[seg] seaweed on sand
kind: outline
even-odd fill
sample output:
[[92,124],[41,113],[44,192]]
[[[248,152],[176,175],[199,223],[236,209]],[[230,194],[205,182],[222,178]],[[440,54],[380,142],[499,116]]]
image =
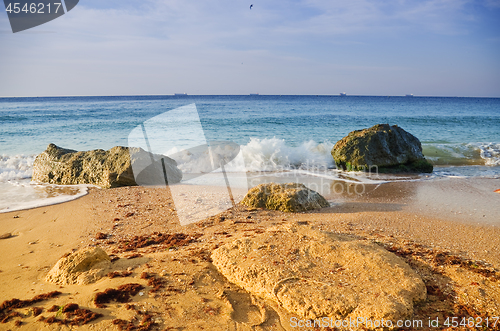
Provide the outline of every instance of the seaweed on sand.
[[41,307],[33,307],[32,312],[33,310],[33,316],[35,316],[35,317],[39,315],[43,312],[43,308]]
[[11,318],[18,316],[16,312],[10,312],[14,309],[23,308],[32,304],[53,298],[58,296],[63,293],[57,291],[46,293],[38,295],[29,300],[21,300],[16,298],[9,300],[4,301],[0,306],[0,322],[5,323]]
[[169,247],[176,246],[184,246],[196,241],[201,235],[200,234],[194,235],[190,235],[182,233],[165,234],[154,232],[153,234],[145,236],[136,236],[129,240],[123,240],[118,243],[118,248],[122,251],[131,251],[140,248],[146,247],[152,245],[156,245],[161,244]]
[[151,275],[146,272],[143,272],[140,277],[142,279],[147,279],[148,281],[148,286],[152,287],[152,290],[151,288],[150,293],[153,293],[158,291],[159,289],[164,287],[165,282],[163,279],[159,278],[158,278],[154,275],[151,274]]
[[74,303],[69,303],[62,307],[60,309],[62,313],[66,314],[66,318],[62,319],[57,319],[57,315],[46,318],[42,316],[37,320],[42,321],[48,324],[56,324],[78,326],[83,325],[88,323],[103,316],[102,314],[90,311],[91,310],[80,308],[78,304]]
[[147,314],[145,315],[144,315],[142,320],[139,325],[135,325],[132,321],[128,321],[120,319],[116,319],[112,321],[113,324],[118,326],[119,331],[131,331],[135,330],[140,331],[147,331],[151,330],[155,323],[154,323],[152,319],[152,315],[148,314]]
[[94,304],[99,308],[103,308],[107,306],[103,305],[112,301],[116,301],[121,303],[125,303],[129,301],[131,297],[135,295],[144,288],[142,285],[135,283],[131,283],[122,285],[115,289],[111,288],[106,289],[105,291],[96,293],[94,300]]
[[133,273],[130,271],[121,271],[123,272],[116,271],[112,271],[114,272],[109,272],[107,275],[107,277],[111,278],[120,277],[127,277],[131,275]]

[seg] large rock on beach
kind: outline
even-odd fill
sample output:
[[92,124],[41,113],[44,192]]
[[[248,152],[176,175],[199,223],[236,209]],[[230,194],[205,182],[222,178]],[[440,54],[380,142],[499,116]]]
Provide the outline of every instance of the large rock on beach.
[[313,319],[328,317],[338,320],[363,318],[373,320],[390,319],[394,321],[410,317],[413,313],[414,304],[426,299],[426,287],[422,280],[401,258],[373,243],[344,236],[320,231],[306,225],[288,224],[282,227],[271,228],[265,233],[253,238],[238,239],[215,250],[212,255],[213,264],[229,281],[238,285],[254,295],[273,301],[290,313],[305,319]]
[[[151,162],[163,158],[169,184],[180,182],[183,173],[178,169],[175,161],[165,156],[161,156],[149,153],[139,148],[130,148],[118,146],[112,148],[107,151],[100,149],[88,151],[78,151],[62,148],[50,143],[47,149],[36,157],[33,167],[33,181],[62,185],[91,184],[106,188],[125,186],[133,186],[139,184],[165,184],[163,172],[159,165]],[[133,170],[146,170],[134,176]],[[137,184],[136,178],[140,179],[142,177],[146,178]],[[151,165],[148,169],[146,165]],[[146,171],[151,169],[156,171]]]
[[345,137],[336,143],[331,152],[338,169],[352,171],[374,171],[373,167],[376,166],[380,172],[411,172],[428,173],[432,172],[433,167],[424,157],[420,141],[414,136],[396,125],[391,126],[388,124],[379,124],[370,128],[351,132]]
[[63,285],[68,285],[75,284],[82,285],[94,282],[104,275],[104,271],[111,263],[110,258],[105,251],[98,247],[85,249],[68,255],[60,259],[52,269],[50,270],[45,279],[48,282]]
[[268,183],[266,184],[261,184],[249,190],[241,203],[247,206],[257,208],[263,208],[275,210],[279,210],[285,212],[299,212],[323,208],[330,206],[326,199],[318,193],[308,188],[302,184],[292,183],[284,184]]

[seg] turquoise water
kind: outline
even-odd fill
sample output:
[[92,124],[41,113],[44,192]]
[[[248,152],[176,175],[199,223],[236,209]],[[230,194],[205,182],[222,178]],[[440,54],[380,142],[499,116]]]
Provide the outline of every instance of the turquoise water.
[[333,168],[330,151],[335,142],[354,130],[368,127],[380,123],[396,124],[419,138],[423,145],[425,155],[436,165],[435,175],[500,178],[500,98],[469,98],[334,96],[128,96],[121,97],[0,98],[0,187],[4,193],[0,197],[0,210],[9,204],[7,195],[16,187],[19,199],[24,195],[18,185],[25,187],[31,175],[31,168],[35,155],[43,151],[49,143],[76,150],[107,149],[117,145],[127,146],[127,138],[132,130],[146,120],[175,108],[195,103],[207,140],[230,140],[240,144],[245,156],[245,166],[252,171],[294,169],[302,169],[314,166]]
[[185,97],[163,96],[140,96],[136,97],[72,97],[50,98],[0,98],[0,153],[9,155],[39,153],[51,142],[76,149],[108,148],[117,145],[126,145],[129,132],[136,126],[148,119],[171,109],[193,103],[197,106],[208,140],[232,140],[241,144],[249,143],[250,138],[274,138],[285,139],[290,146],[296,146],[306,141],[313,140],[317,142],[335,142],[353,130],[368,127],[378,123],[397,124],[416,136],[425,144],[500,143],[500,99],[492,98],[360,97],[318,96],[189,96]]

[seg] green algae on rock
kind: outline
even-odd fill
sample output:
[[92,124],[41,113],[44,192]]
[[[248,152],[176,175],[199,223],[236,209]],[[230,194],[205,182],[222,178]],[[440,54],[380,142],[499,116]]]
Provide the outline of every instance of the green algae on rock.
[[336,143],[331,152],[333,158],[338,169],[350,171],[373,171],[395,173],[411,172],[422,173],[432,173],[433,167],[425,158],[422,152],[422,147],[420,141],[414,136],[396,125],[391,126],[388,124],[379,124],[367,129],[353,131]]
[[274,210],[279,210],[285,212],[298,212],[312,210],[327,207],[329,207],[329,204],[324,197],[302,184],[292,183],[284,184],[269,183],[265,184],[261,184],[249,190],[247,194],[244,198],[241,203],[249,207],[264,208]]

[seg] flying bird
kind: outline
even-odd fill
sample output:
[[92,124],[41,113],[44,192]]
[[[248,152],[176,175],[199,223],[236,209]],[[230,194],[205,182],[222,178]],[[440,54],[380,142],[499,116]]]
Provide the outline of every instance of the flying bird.
[[252,3],[250,6],[250,9],[252,9],[253,5]]

